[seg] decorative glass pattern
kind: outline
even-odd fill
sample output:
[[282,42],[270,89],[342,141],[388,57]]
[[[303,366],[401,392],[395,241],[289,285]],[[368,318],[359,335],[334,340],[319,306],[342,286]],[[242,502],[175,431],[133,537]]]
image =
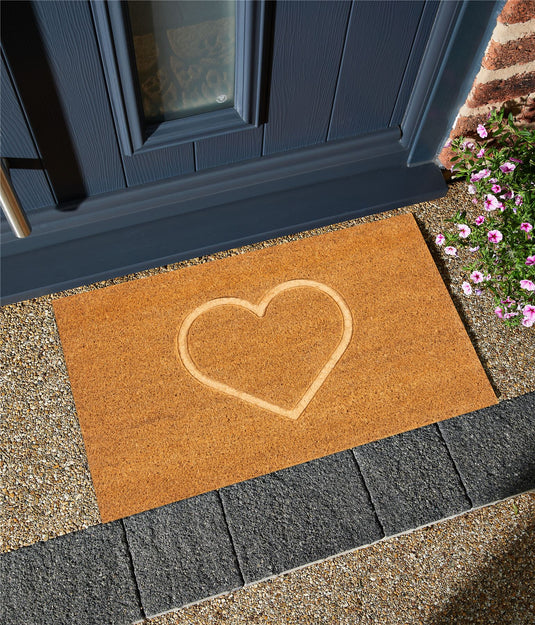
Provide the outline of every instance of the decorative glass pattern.
[[156,123],[234,106],[236,0],[183,0],[163,1],[129,0],[128,6],[144,114],[147,123]]

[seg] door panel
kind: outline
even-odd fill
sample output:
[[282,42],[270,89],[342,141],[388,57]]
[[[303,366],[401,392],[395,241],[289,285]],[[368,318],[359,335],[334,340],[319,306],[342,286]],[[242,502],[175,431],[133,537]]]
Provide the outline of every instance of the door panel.
[[274,35],[273,63],[269,112],[269,121],[265,126],[263,155],[266,155],[325,142],[327,134],[351,3],[343,2],[278,2],[276,9]]
[[214,167],[226,165],[228,164],[260,157],[261,153],[263,133],[263,127],[253,129],[198,141],[195,144],[196,166],[196,170],[200,171]]
[[329,134],[329,141],[376,131],[388,127],[391,118],[424,5],[424,1],[404,1],[383,3],[380,12],[376,3],[359,0],[354,3],[351,14]]
[[6,64],[2,57],[1,61],[0,88],[0,150],[0,157],[8,160],[10,171],[11,182],[25,211],[30,212],[41,207],[53,205],[55,201],[51,191],[38,154],[26,122],[25,117],[12,84]]

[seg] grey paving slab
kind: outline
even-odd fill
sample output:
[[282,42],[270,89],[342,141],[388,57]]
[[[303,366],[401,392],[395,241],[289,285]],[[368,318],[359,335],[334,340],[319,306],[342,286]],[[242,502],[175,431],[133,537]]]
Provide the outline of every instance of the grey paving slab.
[[145,613],[150,616],[242,586],[243,582],[231,541],[218,493],[214,491],[209,493],[162,507],[124,519],[135,572]]
[[383,534],[354,458],[350,450],[221,489],[221,495],[243,575],[248,583],[381,539]]
[[439,427],[460,473],[468,493],[474,505],[483,505],[535,488],[535,392],[502,402],[497,405],[439,423]]
[[101,525],[0,555],[0,624],[5,625],[86,625],[129,624],[142,618],[122,525],[119,521],[105,525]]
[[353,450],[375,507],[376,512],[387,535],[391,535],[421,526],[467,510],[471,507],[461,481],[438,429],[434,424],[361,446]]

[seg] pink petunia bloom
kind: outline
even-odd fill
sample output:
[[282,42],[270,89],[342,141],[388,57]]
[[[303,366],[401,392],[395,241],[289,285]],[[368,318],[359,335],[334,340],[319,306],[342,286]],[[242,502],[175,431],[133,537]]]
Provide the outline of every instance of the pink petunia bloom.
[[523,164],[523,160],[515,158],[510,158],[510,160],[514,162],[519,164]]
[[485,149],[483,148],[482,147],[476,155],[477,158],[483,158],[483,157],[485,154]]
[[524,318],[522,320],[522,325],[525,327],[532,327],[535,322],[535,320]]
[[528,222],[524,222],[520,224],[520,229],[526,232],[526,233],[530,232],[533,228],[532,224]]
[[535,265],[535,255],[533,255],[527,257],[525,263],[527,266],[531,266]]
[[449,255],[454,256],[458,255],[457,254],[457,251],[455,247],[451,246],[448,246],[444,248],[444,252]]
[[500,318],[503,318],[503,311],[501,307],[496,307],[494,311],[496,315]]
[[459,232],[459,237],[462,238],[466,238],[471,234],[471,230],[467,225],[463,224],[457,224],[457,225]]
[[520,287],[525,290],[531,291],[535,291],[535,284],[533,281],[525,279],[520,281]]
[[468,193],[473,194],[475,194],[477,189],[476,189],[475,185],[471,184],[469,184],[468,187]]
[[497,207],[502,213],[505,209],[505,205],[501,202],[499,202]]
[[487,235],[489,242],[494,243],[498,243],[502,241],[503,237],[502,233],[498,230],[490,230]]
[[470,275],[470,279],[475,283],[479,283],[484,281],[484,276],[480,271],[474,270]]
[[489,181],[489,183],[493,183],[493,184],[498,182],[497,178],[490,178]]
[[484,204],[484,209],[489,212],[494,210],[498,208],[500,204],[500,203],[495,196],[491,194],[487,194],[485,197]]
[[445,241],[445,237],[442,233],[438,233],[436,237],[435,242],[437,245],[442,246]]
[[501,190],[501,186],[498,184],[493,184],[491,188],[491,189],[493,192],[494,193],[499,193]]
[[507,191],[502,195],[500,197],[501,199],[508,200],[512,198],[514,194],[513,193],[509,188],[509,190],[505,190]]
[[464,294],[468,296],[472,294],[472,288],[470,284],[468,282],[464,281],[462,284],[462,287]]
[[522,206],[523,202],[523,200],[522,196],[518,195],[515,198],[515,205],[518,206]]
[[487,131],[484,125],[480,124],[477,127],[477,131],[478,135],[482,138],[486,138],[488,135]]
[[508,319],[514,317],[518,315],[518,312],[509,312],[504,315],[505,320],[506,319]]
[[533,305],[528,304],[527,306],[526,304],[522,310],[524,317],[530,320],[535,321],[535,306]]
[[472,150],[475,148],[475,144],[473,141],[469,140],[465,140],[461,145],[461,149],[463,150],[470,149],[468,150]]
[[517,166],[513,163],[509,161],[508,161],[499,166],[500,170],[504,173],[509,173],[515,170]]
[[472,175],[470,179],[471,182],[475,182],[485,178],[489,177],[491,173],[489,169],[487,168],[486,168]]
[[486,218],[482,215],[481,215],[477,217],[476,216],[475,223],[478,226],[484,223],[485,219]]

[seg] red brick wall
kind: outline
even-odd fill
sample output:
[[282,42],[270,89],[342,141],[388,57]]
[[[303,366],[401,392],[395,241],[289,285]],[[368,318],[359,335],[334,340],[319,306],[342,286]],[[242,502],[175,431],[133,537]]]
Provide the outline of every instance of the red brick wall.
[[[478,124],[485,122],[489,111],[504,105],[508,112],[512,112],[517,122],[522,125],[535,126],[535,0],[508,0],[500,15],[483,59],[481,67],[466,101],[460,111],[450,135],[450,139],[460,136],[477,137],[476,130]],[[438,157],[445,168],[450,168],[451,151],[446,147]]]

